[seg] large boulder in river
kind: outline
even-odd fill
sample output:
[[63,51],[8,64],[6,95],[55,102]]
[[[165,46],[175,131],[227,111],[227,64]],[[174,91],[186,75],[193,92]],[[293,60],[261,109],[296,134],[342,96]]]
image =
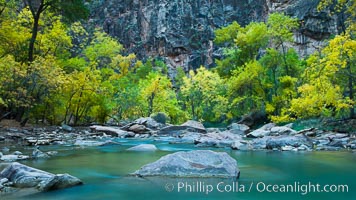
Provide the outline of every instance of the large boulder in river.
[[189,132],[205,133],[207,132],[205,128],[202,123],[196,121],[190,120],[186,122],[179,126],[170,126],[163,128],[160,130],[158,132],[159,135],[180,135],[184,133]]
[[1,171],[0,175],[0,179],[6,179],[10,184],[9,188],[33,188],[39,191],[46,191],[64,188],[70,187],[82,184],[81,180],[75,177],[68,174],[56,174],[58,175],[53,174],[37,169],[15,162],[14,162]]
[[194,150],[196,151],[182,152],[178,152],[164,156],[155,162],[148,164],[144,166],[140,169],[132,174],[142,177],[155,176],[182,177],[210,177],[233,178],[239,178],[240,172],[237,166],[237,161],[231,157],[225,152],[216,152],[208,150]]

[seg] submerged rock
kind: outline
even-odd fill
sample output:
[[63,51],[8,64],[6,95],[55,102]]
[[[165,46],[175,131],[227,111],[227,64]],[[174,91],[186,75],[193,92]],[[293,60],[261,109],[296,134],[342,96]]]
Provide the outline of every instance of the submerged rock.
[[18,189],[33,188],[39,191],[46,191],[64,188],[70,187],[82,184],[81,180],[75,177],[68,174],[56,174],[58,175],[53,174],[37,169],[15,162],[5,168],[0,174],[0,178],[4,179],[5,178],[10,182],[12,182],[11,186],[5,187],[8,191],[10,187]]
[[140,169],[134,172],[133,174],[141,177],[156,176],[183,177],[210,177],[233,178],[239,178],[240,172],[237,166],[237,161],[231,157],[225,152],[216,152],[209,150],[194,150],[196,151],[182,152],[178,152],[164,156],[155,162],[148,164],[144,166]]
[[45,158],[49,158],[51,157],[47,154],[43,152],[38,149],[35,149],[32,153],[32,158],[36,159]]
[[152,144],[141,144],[136,146],[135,146],[128,149],[126,150],[131,151],[154,151],[158,150],[156,146]]

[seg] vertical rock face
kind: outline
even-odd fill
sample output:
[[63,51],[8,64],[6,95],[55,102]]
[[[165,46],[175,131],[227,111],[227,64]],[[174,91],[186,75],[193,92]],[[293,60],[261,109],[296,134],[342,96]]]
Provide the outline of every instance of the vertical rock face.
[[324,13],[320,13],[316,12],[316,6],[320,0],[311,0],[309,1],[299,0],[183,0],[96,0],[91,4],[92,16],[91,22],[95,25],[103,27],[105,31],[119,40],[129,52],[134,52],[141,58],[152,56],[153,57],[159,57],[165,61],[168,66],[170,75],[174,76],[177,67],[183,67],[185,71],[204,65],[208,66],[212,64],[215,57],[220,55],[218,49],[213,45],[214,33],[214,29],[227,25],[234,21],[244,25],[252,21],[266,21],[269,13],[277,11],[282,11],[292,16],[298,17],[301,21],[302,27],[296,35],[297,48],[300,54],[304,55],[312,51],[311,47],[321,40],[334,33],[336,29],[336,18],[330,17]]

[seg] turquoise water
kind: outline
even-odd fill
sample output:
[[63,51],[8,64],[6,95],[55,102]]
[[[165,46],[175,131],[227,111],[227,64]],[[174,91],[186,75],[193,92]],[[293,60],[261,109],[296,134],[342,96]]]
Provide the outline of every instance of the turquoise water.
[[[120,140],[121,145],[114,146],[85,148],[71,147],[59,147],[53,146],[41,147],[43,151],[58,150],[59,155],[46,160],[24,161],[23,164],[54,173],[68,173],[82,179],[85,184],[81,186],[23,197],[23,199],[64,200],[71,199],[75,200],[128,199],[138,200],[142,199],[182,199],[186,200],[195,199],[279,199],[328,199],[345,198],[352,199],[356,198],[356,167],[356,153],[348,152],[289,152],[267,151],[233,151],[229,149],[211,149],[217,151],[225,151],[237,160],[242,175],[238,181],[222,179],[184,179],[164,178],[144,179],[128,176],[143,165],[154,161],[167,154],[177,151],[196,149],[191,145],[182,144],[172,145],[165,142],[160,142],[132,140]],[[347,185],[349,192],[311,192],[303,195],[306,185],[310,183],[314,184],[327,185]],[[143,152],[129,152],[124,150],[139,143],[153,143],[161,150],[153,153]],[[296,185],[295,189],[299,188],[299,192],[286,191],[281,189],[282,185]],[[266,191],[267,185],[275,185],[280,188],[275,192]],[[24,152],[32,149],[23,149]]]

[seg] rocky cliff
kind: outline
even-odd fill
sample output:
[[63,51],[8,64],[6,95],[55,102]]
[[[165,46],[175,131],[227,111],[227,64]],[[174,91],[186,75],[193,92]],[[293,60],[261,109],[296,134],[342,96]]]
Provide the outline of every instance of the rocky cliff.
[[119,40],[129,52],[134,52],[141,58],[154,57],[158,57],[166,62],[171,76],[174,76],[177,67],[183,67],[186,71],[203,65],[207,66],[212,65],[215,57],[220,55],[218,47],[214,47],[213,43],[214,35],[214,29],[230,24],[233,20],[243,25],[247,24],[252,21],[265,21],[270,13],[278,11],[284,12],[299,19],[301,24],[301,28],[295,35],[295,46],[300,55],[305,55],[310,53],[320,46],[322,40],[337,32],[337,16],[330,17],[326,12],[317,12],[316,7],[320,0],[203,0],[94,0],[91,6],[91,23],[102,27],[108,33]]

